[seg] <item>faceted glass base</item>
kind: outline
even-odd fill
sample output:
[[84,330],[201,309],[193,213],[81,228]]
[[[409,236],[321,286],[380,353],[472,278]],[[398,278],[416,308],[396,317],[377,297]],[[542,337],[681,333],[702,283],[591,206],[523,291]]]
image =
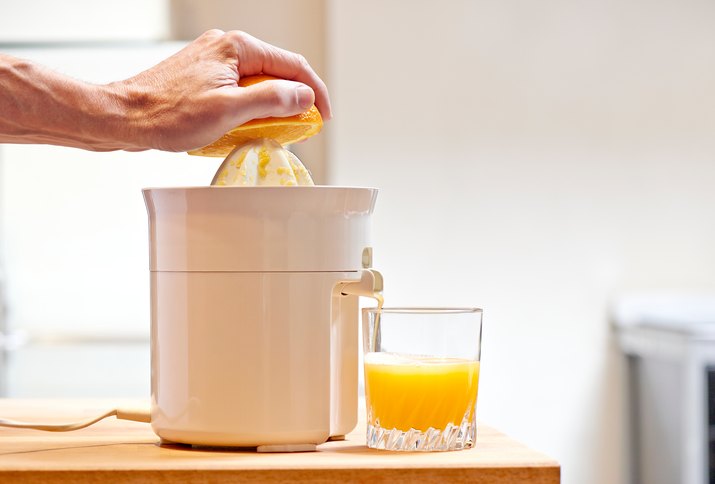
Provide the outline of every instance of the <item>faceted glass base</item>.
[[368,424],[367,435],[367,447],[376,449],[396,451],[447,451],[467,449],[472,448],[476,440],[476,423],[465,419],[460,426],[449,424],[442,431],[431,427],[425,432],[414,429],[404,431],[397,429],[384,429],[377,425]]

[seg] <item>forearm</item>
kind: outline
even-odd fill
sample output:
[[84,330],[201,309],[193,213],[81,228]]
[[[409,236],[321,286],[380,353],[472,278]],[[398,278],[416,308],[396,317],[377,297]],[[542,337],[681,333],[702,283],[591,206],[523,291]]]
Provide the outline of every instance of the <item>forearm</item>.
[[0,143],[18,143],[49,144],[75,147],[96,151],[125,150],[141,150],[149,147],[142,139],[141,122],[129,96],[118,84],[96,85],[76,80],[27,61],[0,54]]

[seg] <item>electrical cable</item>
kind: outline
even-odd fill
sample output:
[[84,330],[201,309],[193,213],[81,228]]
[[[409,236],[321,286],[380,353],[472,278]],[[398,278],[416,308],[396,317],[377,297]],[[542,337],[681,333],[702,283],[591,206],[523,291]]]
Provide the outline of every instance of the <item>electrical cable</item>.
[[151,420],[150,412],[146,409],[132,408],[116,408],[98,416],[77,422],[65,424],[43,424],[24,422],[5,419],[0,419],[0,427],[30,429],[54,432],[72,431],[82,429],[109,417],[114,416],[118,419],[149,423]]

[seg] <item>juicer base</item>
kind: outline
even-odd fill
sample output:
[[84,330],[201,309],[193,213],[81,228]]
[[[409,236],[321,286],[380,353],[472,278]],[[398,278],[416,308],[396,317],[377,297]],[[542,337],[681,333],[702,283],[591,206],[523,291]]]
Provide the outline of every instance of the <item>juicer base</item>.
[[317,446],[314,444],[281,444],[277,445],[263,445],[255,447],[258,453],[275,453],[298,452],[312,452],[317,450]]

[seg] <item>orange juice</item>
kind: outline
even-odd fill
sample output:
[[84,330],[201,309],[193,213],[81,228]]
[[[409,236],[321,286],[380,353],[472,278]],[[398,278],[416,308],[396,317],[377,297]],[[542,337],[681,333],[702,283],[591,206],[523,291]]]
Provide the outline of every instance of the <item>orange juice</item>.
[[479,361],[454,358],[441,358],[385,353],[368,353],[365,357],[365,382],[369,424],[386,429],[397,429],[406,431],[412,428],[424,432],[431,427],[440,430],[445,429],[449,424],[460,426],[464,420],[473,421],[478,391]]

